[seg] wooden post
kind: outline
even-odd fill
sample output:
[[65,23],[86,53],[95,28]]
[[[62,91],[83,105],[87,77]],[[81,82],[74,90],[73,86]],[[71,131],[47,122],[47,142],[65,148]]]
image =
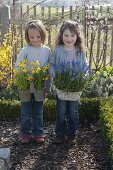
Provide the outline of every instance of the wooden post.
[[7,5],[3,5],[1,8],[1,33],[2,41],[3,41],[4,36],[8,31],[10,24],[10,7]]
[[91,73],[92,68],[92,64],[93,52],[93,47],[94,39],[93,32],[91,32],[91,39],[90,48],[89,61],[89,65],[90,75]]
[[29,20],[29,5],[27,5],[27,16]]
[[48,17],[49,21],[48,30],[48,45],[51,46],[51,23],[50,25],[51,17],[51,7],[48,7]]
[[104,39],[103,50],[104,50],[103,53],[103,64],[105,67],[106,63],[106,59],[107,55],[106,57],[107,50],[107,46],[108,34],[108,26],[106,24],[105,31],[105,35]]
[[64,19],[64,6],[62,6],[62,19]]
[[[23,23],[21,23],[20,27],[21,31],[21,47],[23,47]],[[23,17],[23,9],[21,4],[21,10],[20,14],[21,20],[22,22]]]
[[73,8],[74,7],[70,6],[70,19],[72,19]]
[[112,27],[112,33],[111,46],[111,51],[110,62],[110,66],[113,66],[113,25]]
[[33,10],[34,8],[34,19],[36,19],[36,6],[34,6]]
[[87,9],[89,8],[85,7],[84,8],[84,25],[83,23],[84,27],[85,40],[85,44],[87,44],[86,39],[87,38],[86,35],[87,31],[86,33],[87,29]]
[[41,16],[43,20],[44,18],[44,6],[41,6]]
[[98,30],[97,34],[98,32],[97,43],[97,49],[96,62],[96,68],[97,70],[99,66],[99,62],[100,52],[100,41],[101,35],[100,26],[99,24]]

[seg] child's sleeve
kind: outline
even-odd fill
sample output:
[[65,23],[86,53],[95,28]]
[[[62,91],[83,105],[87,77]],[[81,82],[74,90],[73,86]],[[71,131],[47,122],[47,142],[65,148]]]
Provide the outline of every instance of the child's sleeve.
[[86,71],[86,75],[90,74],[89,73],[89,66],[88,61],[86,55],[86,53],[84,53],[83,52],[82,57],[84,68],[85,73]]
[[19,55],[18,53],[17,59],[15,63],[15,66],[13,66],[17,69],[18,69],[18,65],[22,60],[27,58],[26,55],[27,57],[26,48],[25,47],[21,49]]
[[53,49],[55,50],[51,53],[50,62],[50,75],[51,79],[53,79],[55,72],[54,74],[54,70],[56,62],[56,49]]

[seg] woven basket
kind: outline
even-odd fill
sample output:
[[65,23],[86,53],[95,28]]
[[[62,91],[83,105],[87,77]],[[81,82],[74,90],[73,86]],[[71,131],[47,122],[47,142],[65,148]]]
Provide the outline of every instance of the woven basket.
[[76,101],[80,100],[80,99],[82,92],[81,91],[79,92],[65,92],[61,90],[57,89],[56,88],[57,95],[59,99],[63,100]]

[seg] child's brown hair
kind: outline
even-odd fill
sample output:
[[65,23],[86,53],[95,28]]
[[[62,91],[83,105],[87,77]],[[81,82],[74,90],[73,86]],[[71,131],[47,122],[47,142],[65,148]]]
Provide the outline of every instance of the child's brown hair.
[[28,34],[28,29],[37,29],[39,31],[41,38],[43,44],[46,44],[47,40],[47,33],[45,27],[42,22],[41,20],[31,20],[31,21],[27,23],[25,30],[25,39],[28,45],[30,45],[30,42]]
[[66,29],[67,29],[71,30],[69,31],[77,35],[77,39],[74,45],[76,46],[74,47],[78,47],[80,50],[81,51],[85,52],[86,50],[85,42],[84,39],[83,34],[79,27],[77,22],[72,20],[67,20],[65,21],[64,21],[60,28],[56,41],[56,45],[63,45],[64,44],[63,39],[63,34]]

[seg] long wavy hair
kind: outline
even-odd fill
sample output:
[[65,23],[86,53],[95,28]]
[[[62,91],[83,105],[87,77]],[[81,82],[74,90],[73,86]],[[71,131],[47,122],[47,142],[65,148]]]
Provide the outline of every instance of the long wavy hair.
[[83,33],[80,28],[77,22],[72,20],[66,20],[66,22],[65,20],[61,26],[56,39],[56,46],[59,45],[64,45],[63,38],[63,34],[66,29],[69,29],[70,32],[75,34],[77,35],[77,39],[74,45],[74,46],[79,48],[80,50],[80,51],[84,52],[86,51],[86,47],[84,39]]

